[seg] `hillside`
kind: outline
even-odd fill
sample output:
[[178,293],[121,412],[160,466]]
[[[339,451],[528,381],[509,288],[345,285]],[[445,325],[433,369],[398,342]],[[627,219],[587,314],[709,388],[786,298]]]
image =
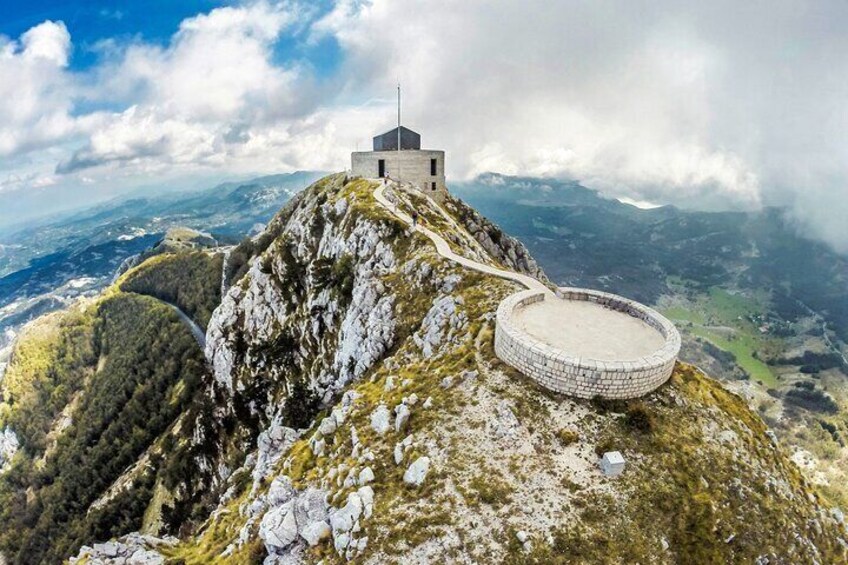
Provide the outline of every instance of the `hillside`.
[[670,207],[643,209],[606,198],[576,182],[488,174],[454,186],[452,190],[522,241],[556,284],[604,289],[639,299],[657,308],[676,323],[685,340],[681,358],[706,370],[712,376],[726,381],[758,411],[803,468],[805,475],[819,485],[834,504],[848,505],[848,421],[844,418],[848,407],[848,260],[822,243],[805,237],[786,210],[767,208],[758,212],[698,212]]
[[[844,526],[768,433],[761,419],[738,397],[692,367],[681,363],[670,382],[641,401],[577,401],[548,393],[498,361],[493,352],[493,312],[501,299],[518,289],[514,283],[463,268],[437,254],[431,242],[374,201],[374,184],[333,174],[294,198],[259,235],[235,247],[223,275],[228,289],[208,322],[205,351],[210,369],[197,362],[200,351],[174,312],[155,297],[185,286],[168,282],[173,275],[201,278],[192,288],[211,289],[206,259],[194,258],[197,269],[180,268],[177,258],[152,259],[133,270],[96,301],[31,328],[17,344],[3,389],[15,391],[0,413],[0,427],[15,431],[22,445],[0,478],[1,507],[0,552],[12,563],[54,562],[73,556],[111,561],[134,554],[151,562],[218,563],[363,562],[691,562],[830,563],[846,559]],[[484,263],[546,279],[525,248],[457,199],[447,200],[447,217],[416,194],[393,189],[391,197],[402,210],[414,206],[427,226],[444,237],[455,252]],[[605,478],[597,468],[597,453],[613,448],[623,451],[629,464],[620,479]],[[79,451],[85,445],[100,446],[116,460],[104,463]],[[138,420],[134,399],[153,411]],[[41,457],[50,475],[29,472]],[[106,444],[119,429],[124,440]]]

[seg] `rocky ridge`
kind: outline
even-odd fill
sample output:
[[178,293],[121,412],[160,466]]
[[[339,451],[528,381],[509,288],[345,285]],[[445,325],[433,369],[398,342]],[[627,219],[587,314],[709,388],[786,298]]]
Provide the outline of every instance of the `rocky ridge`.
[[[502,298],[518,290],[513,283],[462,268],[440,257],[425,238],[412,232],[373,202],[373,183],[336,174],[317,183],[292,202],[251,243],[252,254],[244,275],[230,284],[207,329],[206,354],[213,370],[203,389],[205,403],[178,423],[190,461],[190,480],[170,495],[195,503],[195,519],[188,518],[171,531],[181,533],[179,541],[135,535],[82,550],[76,558],[128,563],[138,551],[151,563],[173,559],[187,563],[414,562],[692,562],[827,563],[846,558],[845,528],[766,432],[764,424],[736,397],[691,367],[680,365],[667,384],[640,402],[579,401],[550,394],[500,362],[493,353],[493,312]],[[455,199],[446,203],[447,216],[416,193],[395,194],[400,207],[415,206],[422,220],[445,237],[458,253],[543,278],[527,250]],[[628,467],[619,479],[605,478],[598,468],[598,454],[613,448],[624,452]]]

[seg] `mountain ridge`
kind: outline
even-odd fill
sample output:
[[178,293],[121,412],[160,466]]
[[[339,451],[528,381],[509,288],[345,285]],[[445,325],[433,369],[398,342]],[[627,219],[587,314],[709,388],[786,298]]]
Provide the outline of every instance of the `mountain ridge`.
[[[809,562],[844,559],[844,528],[742,400],[690,366],[681,365],[667,385],[642,400],[626,402],[578,401],[548,392],[499,361],[493,351],[493,312],[501,299],[519,289],[514,283],[465,269],[439,255],[430,241],[374,202],[375,183],[338,174],[322,179],[290,201],[260,233],[232,248],[227,269],[201,251],[166,254],[132,268],[99,300],[166,322],[195,359],[201,352],[175,313],[141,292],[166,296],[190,281],[219,304],[208,319],[206,351],[211,368],[197,373],[191,386],[177,372],[168,377],[165,398],[177,395],[180,409],[134,442],[128,466],[110,469],[103,491],[90,493],[83,507],[70,506],[70,516],[84,516],[56,547],[28,527],[25,516],[40,513],[44,527],[62,523],[62,513],[40,511],[64,500],[47,481],[25,497],[14,486],[26,478],[28,439],[0,479],[0,496],[16,527],[0,534],[0,550],[13,562],[27,563],[33,548],[54,560],[76,555],[82,562],[119,560],[137,554],[152,563],[171,560],[195,563],[383,562],[395,558],[420,561],[593,562],[628,559],[663,562],[761,560]],[[393,189],[398,207],[412,209],[460,255],[545,279],[526,249],[458,199],[449,198],[443,207],[453,221],[416,192]],[[85,395],[118,413],[127,412],[119,394],[104,399],[85,386],[85,375],[103,375],[96,349],[74,371]],[[597,453],[615,448],[625,452],[629,468],[619,480],[606,479],[597,467]],[[84,343],[111,343],[118,333],[95,321],[87,331],[65,334]],[[125,485],[122,495],[94,508],[113,485]],[[10,375],[21,375],[27,355],[15,354]],[[72,484],[76,470],[47,466],[67,473],[51,484]],[[13,402],[0,419],[22,421]],[[45,428],[69,404],[58,402],[54,413],[43,418]],[[87,415],[68,410],[74,431]],[[138,347],[162,343],[151,331]],[[171,353],[157,356],[163,367],[171,366]],[[229,290],[216,299],[222,276]],[[60,440],[56,458],[70,447]],[[187,260],[199,268],[174,268]],[[110,378],[120,374],[113,358]],[[110,527],[105,516],[121,516]]]

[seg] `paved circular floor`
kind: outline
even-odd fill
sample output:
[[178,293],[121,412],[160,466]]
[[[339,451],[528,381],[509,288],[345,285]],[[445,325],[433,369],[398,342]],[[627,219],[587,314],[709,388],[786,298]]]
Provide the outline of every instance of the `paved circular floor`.
[[602,361],[628,361],[652,354],[664,346],[665,340],[662,334],[641,320],[591,302],[550,297],[545,300],[533,303],[517,309],[514,313],[514,323],[530,335],[570,355]]

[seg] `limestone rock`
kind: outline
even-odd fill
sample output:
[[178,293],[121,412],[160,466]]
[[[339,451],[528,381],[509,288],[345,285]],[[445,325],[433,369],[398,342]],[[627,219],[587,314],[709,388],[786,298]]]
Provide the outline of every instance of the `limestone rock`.
[[336,418],[332,416],[327,416],[329,417],[324,418],[319,425],[318,430],[323,436],[329,436],[333,434],[337,428],[337,423]]
[[374,471],[370,467],[366,467],[359,473],[358,480],[358,485],[365,485],[371,482],[375,479]]
[[410,411],[406,404],[399,404],[395,409],[395,429],[398,433],[402,432],[405,428],[407,423],[410,416]]
[[283,426],[279,418],[275,418],[267,429],[258,436],[257,443],[258,447],[257,460],[252,475],[255,482],[267,477],[273,466],[280,458],[294,443],[298,439],[300,434],[294,429]]
[[387,406],[380,404],[371,415],[370,424],[372,428],[377,434],[382,435],[386,433],[390,428],[390,413]]
[[331,529],[329,525],[326,521],[316,521],[306,526],[301,530],[300,534],[309,545],[310,546],[316,546],[320,541],[329,537],[331,533]]
[[489,429],[496,439],[500,439],[509,436],[514,435],[518,429],[520,425],[517,419],[507,401],[501,400],[497,406],[495,416],[489,423]]
[[430,460],[427,456],[422,456],[415,460],[407,469],[403,477],[404,482],[416,486],[420,486],[424,481],[429,470]]
[[2,471],[5,466],[13,457],[19,448],[19,443],[16,434],[9,428],[5,428],[0,434],[0,471]]

